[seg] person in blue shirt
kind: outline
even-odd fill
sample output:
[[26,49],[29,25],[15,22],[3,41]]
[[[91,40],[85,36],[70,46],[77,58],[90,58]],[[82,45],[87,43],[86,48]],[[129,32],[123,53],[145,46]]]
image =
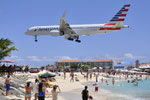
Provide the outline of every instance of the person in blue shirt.
[[38,100],[45,100],[45,91],[46,89],[43,85],[43,83],[39,83],[38,92]]

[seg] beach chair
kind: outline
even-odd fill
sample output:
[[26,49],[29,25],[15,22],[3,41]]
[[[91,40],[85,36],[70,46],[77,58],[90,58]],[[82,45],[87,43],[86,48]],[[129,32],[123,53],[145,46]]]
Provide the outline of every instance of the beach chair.
[[76,77],[75,76],[75,81],[79,81],[80,80]]
[[50,85],[47,87],[51,88],[55,85],[51,84],[48,84]]

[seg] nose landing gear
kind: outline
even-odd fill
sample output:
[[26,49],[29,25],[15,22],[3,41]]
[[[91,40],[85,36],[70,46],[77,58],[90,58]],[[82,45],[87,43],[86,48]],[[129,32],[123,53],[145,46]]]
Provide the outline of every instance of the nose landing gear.
[[35,42],[38,42],[37,37],[37,35],[35,35]]

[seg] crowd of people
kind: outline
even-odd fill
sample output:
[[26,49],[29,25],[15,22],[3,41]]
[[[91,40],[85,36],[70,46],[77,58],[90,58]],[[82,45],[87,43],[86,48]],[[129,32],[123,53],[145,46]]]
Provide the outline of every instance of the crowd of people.
[[[30,82],[27,82],[25,88],[25,100],[31,100],[32,95],[34,95],[34,100],[45,100],[46,93],[47,91],[46,87],[45,87],[43,82],[41,80],[41,82],[37,79],[36,78],[34,83]],[[52,98],[52,100],[57,100],[59,92],[60,94],[61,92],[60,87],[58,85],[54,85],[52,91],[51,89],[51,93],[48,94],[51,94]],[[10,85],[10,76],[9,74],[5,80],[6,95],[7,97],[9,95]]]
[[[131,75],[133,74],[118,73],[120,74],[114,73],[116,74],[112,73],[109,73],[105,72],[107,73],[95,72],[85,72],[84,75],[82,71],[81,76],[83,76],[84,77],[86,81],[92,80],[93,76],[95,78],[94,81],[95,79],[95,84],[92,85],[95,87],[95,92],[97,92],[101,89],[99,89],[100,85],[98,84],[106,83],[104,84],[109,85],[110,78],[112,82],[112,83],[110,84],[115,85],[115,81],[117,77],[118,81],[120,79],[122,79],[128,82],[129,83],[131,82],[136,84],[133,85],[137,86],[138,86],[138,85],[137,81],[143,78],[143,75],[141,74]],[[46,94],[49,93],[51,95],[52,99],[53,100],[58,100],[58,94],[61,93],[60,87],[58,85],[54,85],[52,88],[51,92],[48,92],[44,84],[44,82],[43,80],[39,81],[38,79],[35,79],[35,82],[27,82],[25,88],[25,100],[31,100],[31,98],[34,94],[34,100],[45,100]],[[81,92],[82,96],[82,100],[94,100],[92,96],[90,95],[88,90],[88,86],[85,86],[85,89]],[[6,96],[10,95],[9,94],[10,86],[10,73],[5,80]],[[76,74],[72,71],[70,73],[70,82],[79,81],[79,80]],[[64,77],[64,81],[66,79],[66,75],[67,77],[65,70],[63,73]],[[100,74],[102,76],[101,79],[99,78]],[[147,76],[146,75],[145,80],[149,77]],[[130,78],[131,80],[128,79]],[[105,78],[106,77],[108,78]]]

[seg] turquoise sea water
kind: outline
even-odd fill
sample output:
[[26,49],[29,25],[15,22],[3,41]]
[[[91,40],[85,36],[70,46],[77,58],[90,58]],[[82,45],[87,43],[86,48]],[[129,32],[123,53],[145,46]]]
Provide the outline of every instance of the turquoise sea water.
[[[139,81],[138,82],[138,86],[134,86],[133,83],[128,83],[127,81],[125,82],[116,82],[115,85],[112,85],[110,80],[109,82],[109,85],[106,85],[105,81],[104,83],[100,83],[100,88],[111,91],[114,95],[110,98],[114,98],[113,100],[116,100],[114,99],[119,100],[150,100],[150,79],[147,80]],[[109,99],[111,100],[113,99]]]

